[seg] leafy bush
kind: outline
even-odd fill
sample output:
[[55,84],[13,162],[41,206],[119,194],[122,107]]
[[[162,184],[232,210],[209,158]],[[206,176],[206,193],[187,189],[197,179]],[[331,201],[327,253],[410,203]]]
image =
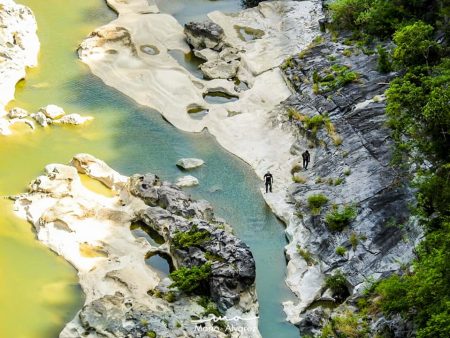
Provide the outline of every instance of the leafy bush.
[[342,208],[334,207],[325,217],[325,221],[329,229],[333,231],[341,231],[353,221],[356,216],[356,209],[351,206],[345,206]]
[[199,266],[195,266],[191,268],[183,267],[170,273],[169,276],[173,281],[170,287],[173,288],[177,288],[182,291],[189,293],[194,291],[200,288],[203,282],[207,281],[211,273],[211,263],[209,262]]
[[309,209],[310,209],[312,214],[315,215],[319,215],[322,207],[328,202],[328,197],[323,194],[315,194],[308,196],[307,200]]
[[189,231],[183,232],[177,231],[173,239],[173,244],[176,248],[183,249],[202,244],[210,240],[211,234],[206,230],[199,230],[195,224]]
[[347,285],[348,283],[345,277],[342,272],[338,270],[331,276],[326,277],[325,282],[325,286],[331,290],[335,298],[340,301],[344,300],[349,295],[349,291]]
[[441,48],[437,42],[433,40],[432,36],[434,28],[430,25],[428,25],[420,21],[418,21],[411,25],[408,25],[395,32],[393,37],[394,41],[397,46],[394,51],[393,55],[393,59],[396,64],[402,67],[406,67],[421,64],[429,64],[434,63],[438,60]]

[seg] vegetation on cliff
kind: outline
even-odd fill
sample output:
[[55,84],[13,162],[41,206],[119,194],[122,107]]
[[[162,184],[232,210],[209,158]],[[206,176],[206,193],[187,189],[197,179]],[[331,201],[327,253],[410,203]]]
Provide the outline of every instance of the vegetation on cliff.
[[401,75],[392,81],[387,92],[387,104],[386,113],[396,147],[393,163],[411,173],[411,184],[416,190],[416,203],[413,208],[413,213],[425,231],[425,238],[417,248],[417,257],[411,268],[382,281],[372,288],[372,297],[379,299],[379,308],[387,315],[400,314],[415,324],[418,338],[450,337],[450,157],[450,64],[448,43],[450,6],[448,2],[436,0],[418,0],[414,1],[400,0],[391,1],[381,0],[336,0],[330,7],[334,28],[353,31],[358,38],[367,42],[392,40],[395,46],[391,51],[378,46],[379,70],[387,73],[393,67]]

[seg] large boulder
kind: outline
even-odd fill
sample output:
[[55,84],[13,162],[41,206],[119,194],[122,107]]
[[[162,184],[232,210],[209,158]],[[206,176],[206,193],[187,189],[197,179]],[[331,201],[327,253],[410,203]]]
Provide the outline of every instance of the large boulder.
[[201,22],[190,22],[185,25],[184,31],[186,35],[187,42],[195,49],[199,50],[205,48],[220,49],[222,40],[224,35],[223,29],[219,25],[209,20]]
[[44,107],[40,108],[39,112],[43,113],[46,117],[52,119],[56,119],[61,117],[65,114],[64,109],[56,105],[52,104],[51,104]]
[[192,158],[183,158],[179,160],[178,160],[176,164],[179,167],[186,170],[193,169],[202,166],[204,163],[204,161],[200,159]]

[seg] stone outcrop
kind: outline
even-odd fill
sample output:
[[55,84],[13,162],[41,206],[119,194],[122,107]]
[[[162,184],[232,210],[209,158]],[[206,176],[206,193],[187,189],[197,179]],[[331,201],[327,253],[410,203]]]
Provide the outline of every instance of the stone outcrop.
[[188,187],[195,186],[199,184],[199,180],[196,177],[189,175],[181,177],[178,180],[177,178],[176,185],[179,187]]
[[193,169],[202,166],[204,163],[204,161],[200,159],[192,158],[183,158],[179,160],[178,160],[176,164],[179,167],[186,170]]
[[[213,211],[208,201],[194,201],[177,187],[150,174],[125,177],[114,171],[103,162],[87,154],[79,154],[72,159],[71,165],[53,164],[46,166],[45,173],[30,183],[29,192],[15,197],[15,207],[18,214],[33,224],[39,240],[71,263],[78,271],[81,286],[86,296],[85,304],[73,320],[65,327],[60,336],[64,338],[105,336],[112,337],[142,337],[146,336],[169,337],[226,337],[244,337],[239,332],[229,331],[225,324],[218,329],[196,294],[186,294],[170,287],[171,280],[146,263],[145,259],[154,255],[166,257],[173,268],[189,268],[209,263],[212,271],[203,282],[200,293],[212,299],[217,305],[219,311],[233,322],[227,325],[238,325],[246,328],[245,337],[260,337],[257,327],[258,308],[254,286],[255,272],[254,260],[248,247],[232,234],[228,225],[215,219]],[[135,238],[130,230],[131,224],[140,224],[152,229],[164,240],[160,245],[143,238]],[[192,244],[179,241],[179,236],[194,231],[204,231],[204,241]],[[80,175],[88,175],[93,182],[98,181],[105,185],[101,190],[91,190],[80,179]],[[211,331],[198,331],[198,321]]]
[[[33,67],[37,65],[37,60],[40,44],[36,33],[37,27],[36,21],[33,14],[29,8],[25,6],[16,4],[13,0],[0,0],[0,135],[7,135],[11,133],[10,126],[18,121],[11,122],[5,118],[7,114],[4,108],[14,97],[16,83],[25,77],[26,67]],[[14,120],[17,116],[12,118]]]
[[220,50],[222,41],[224,36],[224,32],[222,28],[214,22],[209,20],[202,22],[191,22],[186,24],[184,31],[186,35],[187,42],[195,49],[200,50],[206,48],[216,50]]
[[[288,264],[287,283],[298,297],[299,303],[285,302],[285,310],[289,320],[307,332],[317,330],[331,314],[329,309],[319,309],[311,307],[317,301],[339,302],[330,290],[326,290],[324,278],[340,271],[345,275],[350,296],[357,297],[371,281],[375,281],[399,270],[402,264],[407,264],[413,257],[413,249],[421,237],[421,232],[409,216],[408,204],[412,199],[412,193],[405,187],[402,173],[390,166],[392,147],[389,130],[385,125],[385,103],[383,94],[394,74],[381,74],[376,71],[376,55],[365,55],[359,48],[346,46],[339,42],[332,42],[329,35],[325,35],[306,50],[287,59],[283,67],[285,76],[296,92],[283,105],[274,117],[278,120],[284,120],[283,125],[298,137],[290,152],[297,157],[297,162],[301,164],[301,153],[308,148],[311,154],[312,162],[307,171],[298,167],[292,171],[297,183],[291,185],[283,201],[268,201],[274,210],[287,223],[287,232],[290,243],[286,249]],[[345,207],[353,209],[355,214],[341,230],[333,229],[325,217],[333,211],[342,211]],[[319,194],[326,196],[327,200],[318,210],[313,211],[307,198]]]

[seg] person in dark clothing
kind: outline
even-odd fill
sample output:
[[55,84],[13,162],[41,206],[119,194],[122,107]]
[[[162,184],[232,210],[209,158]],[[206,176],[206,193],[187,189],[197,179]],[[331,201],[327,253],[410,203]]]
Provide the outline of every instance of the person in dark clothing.
[[267,194],[270,189],[270,192],[272,192],[273,175],[272,175],[269,170],[264,176],[265,185],[266,191]]
[[307,169],[308,165],[310,161],[310,154],[308,150],[306,150],[306,151],[302,153],[303,163],[303,167],[306,171]]

